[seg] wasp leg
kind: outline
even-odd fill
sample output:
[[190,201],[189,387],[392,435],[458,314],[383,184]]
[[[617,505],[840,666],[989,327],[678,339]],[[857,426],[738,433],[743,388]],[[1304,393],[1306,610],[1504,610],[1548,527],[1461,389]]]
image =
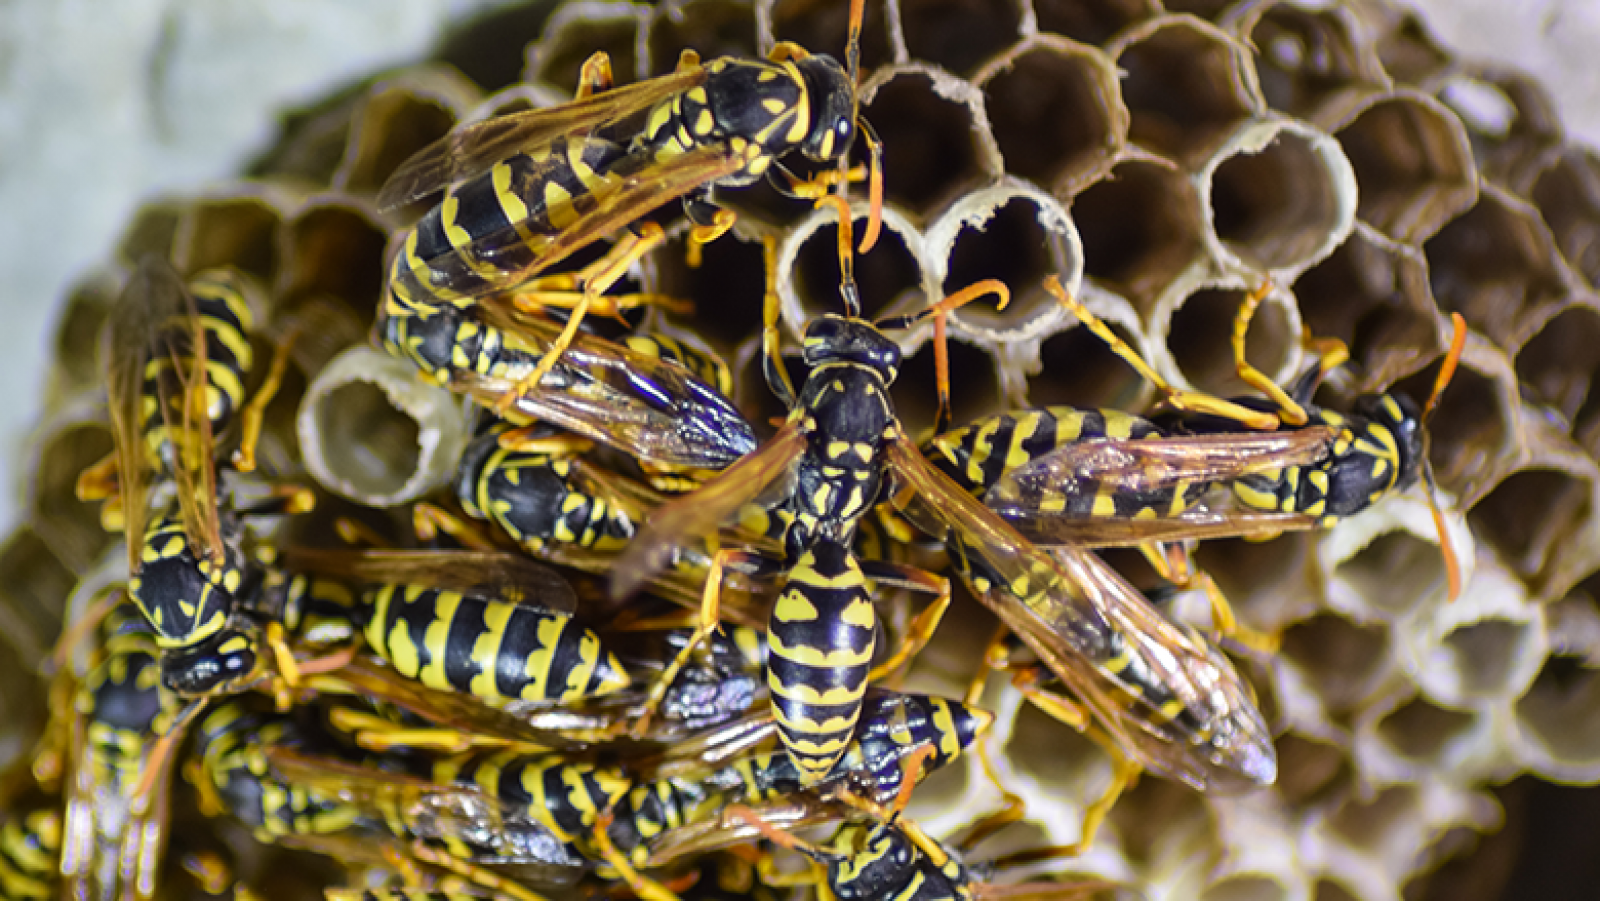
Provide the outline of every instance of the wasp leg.
[[[637,234],[631,233],[615,245],[599,260],[584,269],[580,278],[583,293],[572,308],[566,325],[531,373],[521,379],[497,404],[497,413],[503,415],[523,396],[533,391],[557,363],[575,338],[583,320],[596,300],[625,275],[630,267],[665,239],[660,225],[645,222]],[[511,302],[521,306],[514,294]]]
[[1260,632],[1240,624],[1226,596],[1209,574],[1195,566],[1186,549],[1179,544],[1162,545],[1143,542],[1138,548],[1160,578],[1183,590],[1198,588],[1206,593],[1211,612],[1214,632],[1268,655],[1276,653],[1281,644],[1281,638],[1276,634]]
[[592,450],[595,443],[591,440],[567,433],[548,434],[536,423],[530,425],[511,428],[504,431],[497,438],[497,445],[506,450],[534,454],[542,454],[553,457],[577,457]]
[[583,100],[595,94],[609,90],[614,86],[613,72],[609,55],[604,51],[597,51],[582,63],[578,84],[574,96],[574,100]]
[[645,699],[642,712],[632,723],[629,732],[635,737],[643,736],[670,687],[691,657],[701,652],[701,648],[720,623],[720,594],[724,570],[731,566],[756,574],[776,569],[776,564],[761,554],[743,550],[722,548],[714,554],[707,572],[698,627],[685,644],[655,679]]
[[410,853],[419,860],[445,870],[497,894],[521,901],[548,901],[545,897],[486,869],[429,847],[421,842],[413,842],[410,847]]
[[1201,392],[1178,389],[1168,383],[1131,347],[1104,322],[1075,299],[1053,275],[1046,278],[1043,286],[1093,334],[1107,344],[1108,348],[1127,363],[1162,394],[1167,404],[1174,408],[1194,413],[1214,415],[1238,422],[1248,428],[1258,430],[1275,430],[1281,423],[1276,415],[1247,408],[1233,402]]
[[[686,251],[686,263],[691,268],[699,268],[703,259],[702,250],[703,246],[717,240],[728,232],[737,221],[737,215],[731,210],[715,206],[703,201],[686,201],[685,207],[691,221],[696,223],[689,229]],[[710,222],[699,222],[709,210]]]
[[1080,826],[1080,836],[1077,842],[1067,845],[1037,849],[1013,856],[1018,859],[1005,858],[1008,865],[1080,855],[1091,846],[1096,833],[1121,795],[1136,785],[1143,766],[1123,751],[1111,737],[1093,725],[1081,707],[1066,697],[1040,688],[1038,684],[1045,674],[1041,666],[1034,665],[1014,674],[1013,683],[1029,701],[1051,716],[1079,731],[1102,748],[1111,759],[1113,769],[1110,783],[1100,797],[1086,808]]
[[266,408],[279,391],[290,359],[290,353],[300,333],[297,328],[284,336],[277,344],[266,378],[240,413],[241,438],[239,447],[233,455],[233,466],[241,472],[253,472],[256,467],[255,452],[260,438]]
[[776,870],[771,853],[760,853],[756,859],[757,870],[764,884],[777,887],[797,887],[807,885],[826,886],[826,878],[820,867],[822,861],[839,858],[839,854],[775,827],[758,816],[752,809],[740,804],[733,804],[725,808],[720,815],[720,824],[724,829],[740,824],[756,830],[761,836],[776,845],[804,855],[810,862],[805,873],[786,873]]
[[501,549],[483,530],[437,505],[420,501],[413,509],[413,529],[419,541],[434,541],[441,531],[470,550],[491,551]]
[[391,543],[370,526],[356,519],[341,516],[334,519],[334,530],[342,541],[354,547],[383,548]]
[[[987,688],[988,673],[1010,668],[1007,641],[1010,629],[1001,623],[996,629],[985,649],[983,665],[979,668],[964,696],[964,704],[974,708],[980,707],[983,693]],[[1013,812],[1015,819],[1020,819],[1025,815],[1026,806],[1024,800],[1008,789],[1000,778],[991,758],[989,747],[989,734],[985,733],[977,738],[975,751],[979,763],[986,777],[1002,796],[1002,808],[989,816],[999,818],[1008,811]],[[1001,822],[989,830],[981,830],[981,821],[973,827],[974,833],[962,844],[975,845],[993,831],[1006,824]]]
[[691,49],[685,49],[680,52],[680,56],[675,71],[679,73],[685,72],[698,67],[700,64],[700,57],[698,53]]
[[602,859],[612,867],[642,901],[681,901],[677,895],[658,882],[640,874],[626,856],[622,854],[611,839],[608,831],[614,819],[614,811],[608,807],[598,818],[593,829],[593,835],[596,847]]
[[1303,406],[1290,396],[1274,381],[1247,361],[1245,344],[1250,324],[1260,304],[1271,292],[1274,284],[1268,279],[1247,295],[1241,304],[1235,318],[1232,339],[1236,375],[1243,381],[1260,392],[1274,403],[1279,409],[1278,417],[1285,423],[1296,426],[1307,424],[1309,418]]
[[117,469],[117,459],[115,454],[109,454],[105,458],[83,470],[75,483],[75,495],[78,500],[88,502],[106,499],[117,495],[119,483]]
[[796,402],[796,393],[783,362],[781,352],[781,335],[778,325],[781,314],[781,305],[777,285],[777,242],[775,237],[769,235],[762,238],[765,273],[765,290],[763,302],[763,356],[762,361],[763,373],[769,389],[785,408],[792,408]]
[[904,329],[926,319],[932,319],[934,323],[934,342],[938,409],[933,435],[941,434],[947,430],[951,421],[948,352],[946,333],[946,318],[949,313],[985,295],[993,294],[997,297],[996,310],[1004,310],[1010,302],[1010,291],[1004,283],[994,279],[984,279],[949,295],[917,313],[880,320],[876,325],[879,329]]
[[860,561],[864,575],[878,582],[887,582],[896,586],[934,595],[936,599],[912,620],[903,639],[893,653],[869,672],[868,683],[875,683],[898,671],[927,645],[948,607],[952,596],[951,584],[947,578],[915,568],[882,561]]
[[806,49],[795,43],[787,41],[779,41],[767,55],[767,59],[772,62],[800,61],[808,58],[811,54]]
[[445,753],[458,753],[477,748],[513,748],[531,753],[545,753],[550,749],[535,744],[445,728],[403,728],[378,716],[343,707],[333,707],[328,711],[329,723],[335,728],[350,735],[357,746],[378,753],[416,748]]

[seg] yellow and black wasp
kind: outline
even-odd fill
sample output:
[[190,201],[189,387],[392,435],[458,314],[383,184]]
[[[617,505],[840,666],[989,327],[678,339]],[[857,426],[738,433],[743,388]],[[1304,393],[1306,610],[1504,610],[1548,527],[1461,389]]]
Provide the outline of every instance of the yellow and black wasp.
[[[503,116],[466,126],[417,153],[393,174],[377,199],[383,209],[400,207],[448,187],[447,196],[407,233],[390,269],[386,342],[439,380],[474,385],[504,413],[535,392],[578,342],[578,325],[633,263],[665,239],[660,226],[638,221],[672,199],[684,198],[692,246],[713,240],[733,226],[734,214],[710,203],[713,188],[743,186],[783,171],[778,159],[796,150],[816,162],[845,164],[858,124],[856,85],[863,0],[853,0],[846,66],[788,43],[779,44],[765,61],[720,58],[704,64],[686,50],[675,73],[623,87],[612,87],[609,60],[599,53],[585,64],[576,99],[572,103]],[[542,333],[533,338],[546,353],[513,378],[481,384],[492,358],[483,348],[514,347],[526,343],[505,333],[535,331],[484,313],[490,296],[536,311],[554,304],[551,288],[567,292],[571,315],[559,334]],[[597,262],[565,276],[541,277],[572,254],[623,228],[634,229]],[[874,141],[871,220],[863,247],[870,247],[878,231],[881,185]],[[847,180],[841,176],[785,185],[790,193],[814,197]],[[775,309],[768,311],[768,331],[775,334]]]
[[[250,469],[262,411],[281,378],[288,356],[280,352],[266,380],[247,406],[242,397],[252,358],[248,331],[251,321],[244,283],[229,271],[205,272],[187,286],[166,261],[149,257],[134,274],[108,319],[107,386],[115,446],[116,484],[128,546],[129,593],[154,630],[165,684],[184,695],[204,695],[246,679],[257,669],[256,629],[242,618],[238,598],[252,589],[255,577],[240,545],[245,534],[241,517],[303,509],[310,497],[302,492],[281,494],[253,510],[231,511],[219,502],[215,436],[241,412],[243,424],[238,465]],[[147,515],[157,478],[170,477],[173,496],[159,516]],[[103,468],[97,467],[80,480],[80,495],[104,496]]]
[[[1251,316],[1270,286],[1249,294],[1236,319],[1233,344],[1238,374],[1267,397],[1224,400],[1171,388],[1127,345],[1051,279],[1045,287],[1163,393],[1172,411],[1147,420],[1112,412],[1057,409],[1004,414],[937,438],[932,443],[946,470],[1034,541],[1105,545],[1245,535],[1266,536],[1286,530],[1328,527],[1425,478],[1432,504],[1432,479],[1427,457],[1425,420],[1454,371],[1465,337],[1460,322],[1427,405],[1421,411],[1403,394],[1360,396],[1347,415],[1313,405],[1310,399],[1327,373],[1347,357],[1342,345],[1326,341],[1317,362],[1286,392],[1246,361],[1243,348]],[[1434,504],[1452,597],[1459,593],[1458,572],[1448,533]],[[1243,510],[1200,503],[1214,485],[1226,485]]]
[[[395,673],[432,689],[467,694],[494,708],[570,702],[617,692],[632,683],[624,667],[592,631],[573,619],[576,597],[569,583],[553,570],[517,555],[488,551],[368,550],[321,550],[291,547],[284,552],[284,566],[293,575],[265,601],[265,613],[323,631],[323,641],[341,641],[360,630],[371,650],[386,661]],[[359,594],[345,585],[360,585]]]
[[769,625],[768,683],[785,748],[809,780],[824,777],[843,752],[859,714],[876,644],[876,623],[867,576],[933,593],[937,598],[913,637],[881,667],[894,669],[923,643],[950,598],[947,580],[894,562],[872,561],[864,568],[851,547],[860,520],[876,504],[890,474],[911,466],[929,466],[906,438],[887,393],[897,373],[902,352],[879,328],[900,327],[946,312],[987,292],[1008,297],[1004,286],[990,280],[953,295],[922,314],[876,325],[852,316],[828,315],[807,328],[802,352],[811,373],[797,396],[782,379],[770,379],[771,387],[792,411],[775,437],[701,488],[660,508],[618,562],[612,581],[613,596],[627,597],[654,574],[675,563],[693,542],[709,535],[763,495],[784,511],[783,559],[743,548],[717,550],[707,577],[702,629],[714,627],[723,570],[783,573]]
[[8,901],[53,901],[60,896],[59,862],[61,857],[62,817],[59,805],[48,803],[0,818],[0,897]]

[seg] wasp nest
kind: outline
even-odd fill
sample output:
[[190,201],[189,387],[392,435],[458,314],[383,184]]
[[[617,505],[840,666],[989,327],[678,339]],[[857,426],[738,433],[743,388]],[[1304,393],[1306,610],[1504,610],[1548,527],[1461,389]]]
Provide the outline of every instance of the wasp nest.
[[[1251,627],[1283,634],[1282,653],[1251,661],[1264,708],[1279,727],[1280,778],[1274,789],[1218,800],[1149,777],[1117,806],[1092,848],[1070,865],[1166,898],[1391,899],[1470,832],[1495,828],[1502,814],[1487,786],[1524,772],[1562,781],[1600,781],[1600,517],[1600,394],[1590,396],[1600,362],[1600,159],[1567,142],[1536,84],[1455,60],[1410,17],[1378,3],[1160,3],[1156,0],[873,0],[867,4],[862,108],[885,146],[884,235],[857,269],[867,316],[907,311],[985,277],[1003,279],[1016,295],[1007,310],[964,308],[951,321],[956,421],[1032,403],[1140,408],[1152,392],[1039,287],[1053,273],[1177,386],[1240,394],[1228,341],[1239,300],[1267,279],[1273,285],[1248,337],[1249,359],[1282,383],[1306,365],[1301,332],[1343,340],[1354,356],[1336,395],[1397,388],[1426,397],[1458,310],[1472,328],[1459,370],[1431,419],[1432,457],[1451,533],[1471,578],[1461,599],[1448,605],[1436,531],[1420,494],[1395,498],[1325,534],[1206,544],[1198,555]],[[389,75],[299,117],[252,181],[189,200],[148,206],[127,230],[112,271],[69,297],[52,384],[53,423],[34,458],[29,522],[2,550],[7,669],[37,661],[58,627],[63,600],[108,544],[94,512],[70,496],[77,472],[111,448],[94,403],[98,374],[84,355],[128,264],[147,251],[170,257],[184,273],[229,264],[258,281],[277,315],[311,323],[268,421],[264,465],[281,473],[307,466],[331,487],[366,503],[391,502],[437,477],[406,470],[460,440],[450,426],[406,418],[437,400],[396,401],[367,369],[352,381],[329,358],[366,337],[382,287],[387,230],[370,198],[399,161],[460,122],[561,99],[591,51],[609,50],[619,82],[669,72],[683,46],[707,56],[763,51],[779,39],[838,54],[846,38],[843,2],[692,0],[655,6],[575,1],[557,9],[527,47],[524,82],[487,96],[448,66]],[[727,198],[742,212],[735,238],[710,244],[698,269],[669,247],[635,275],[647,288],[694,300],[695,316],[652,315],[663,332],[696,336],[738,364],[740,404],[752,418],[774,412],[759,375],[761,235],[779,234],[781,316],[792,340],[814,314],[838,308],[835,218],[755,191]],[[1096,746],[997,687],[985,699],[1000,717],[990,738],[1001,782],[1027,799],[1032,833],[1012,844],[1069,843],[1111,770]],[[948,834],[1001,800],[976,764],[933,781],[914,806],[934,834]],[[912,677],[918,687],[957,693],[980,664],[982,628],[945,628]],[[913,431],[933,422],[932,352],[926,331],[911,333],[895,400]],[[383,467],[384,482],[344,484],[312,464],[334,444],[344,468]],[[36,715],[42,693],[6,692],[6,717]],[[360,392],[362,422],[336,419],[355,407],[315,401]],[[295,405],[320,371],[321,378],[296,436]],[[415,453],[373,458],[399,434]],[[972,604],[954,619],[986,616]]]

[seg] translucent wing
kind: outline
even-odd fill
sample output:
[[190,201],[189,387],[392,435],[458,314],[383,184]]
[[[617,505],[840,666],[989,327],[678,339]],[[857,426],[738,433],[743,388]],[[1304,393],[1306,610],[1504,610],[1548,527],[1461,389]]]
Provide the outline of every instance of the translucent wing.
[[1319,461],[1331,453],[1335,430],[1323,426],[1295,431],[1214,434],[1138,440],[1094,439],[1066,444],[1004,473],[987,492],[984,500],[993,509],[1009,517],[1014,509],[1037,509],[1056,497],[1104,488],[1133,492],[1146,492],[1171,488],[1186,483],[1212,483]]
[[1203,502],[1172,517],[1144,518],[1092,518],[1068,517],[1011,508],[1004,512],[1005,519],[1021,534],[1033,543],[1047,545],[1074,544],[1092,548],[1133,546],[1149,542],[1169,542],[1243,537],[1249,539],[1265,540],[1290,531],[1303,531],[1318,528],[1318,520],[1305,514],[1256,511],[1238,504],[1229,495],[1212,502]]
[[109,411],[115,445],[119,487],[123,507],[130,573],[137,571],[148,512],[149,481],[153,464],[143,434],[144,372],[161,336],[163,325],[183,315],[186,309],[185,290],[180,277],[165,260],[149,256],[142,261],[112,309],[105,328],[105,361]]
[[[754,430],[728,399],[673,361],[643,355],[603,339],[580,334],[552,371],[536,387],[519,395],[511,408],[522,417],[557,425],[646,461],[720,470],[756,448]],[[528,341],[527,374],[550,347],[559,331],[553,323],[527,316],[516,317],[498,309],[489,314],[490,321]],[[517,380],[522,373],[510,369],[496,377],[459,373],[455,386],[491,407],[519,388]]]
[[1249,691],[1221,654],[1155,613],[1141,595],[1088,550],[1069,545],[1047,553],[1026,540],[989,509],[927,463],[913,445],[902,439],[888,446],[897,479],[919,496],[914,505],[897,498],[915,524],[946,541],[975,594],[1017,633],[1127,751],[1151,769],[1199,788],[1239,788],[1271,781],[1276,766],[1269,734],[1249,699]]
[[797,419],[792,419],[775,435],[753,453],[746,456],[701,488],[667,503],[655,513],[619,559],[612,578],[611,593],[614,598],[626,598],[639,589],[654,575],[672,563],[677,553],[698,539],[713,534],[746,504],[761,496],[778,482],[791,476],[793,466],[807,447],[807,438]]
[[[185,534],[198,559],[222,560],[226,552],[222,539],[217,497],[217,477],[214,459],[215,445],[210,414],[207,345],[206,336],[191,295],[186,290],[183,294],[187,318],[181,328],[175,323],[162,332],[169,347],[167,354],[175,380],[157,379],[159,405],[173,451],[172,472]],[[187,334],[188,354],[181,353],[179,335]]]
[[386,213],[489,170],[495,164],[518,153],[534,151],[563,136],[589,132],[643,110],[672,95],[704,82],[706,71],[699,67],[598,93],[586,99],[556,106],[509,114],[463,126],[421,150],[401,164],[385,183],[376,200],[379,208]]
[[441,550],[328,550],[299,547],[284,550],[284,560],[289,569],[374,584],[404,584],[459,591],[568,614],[576,610],[576,596],[569,582],[555,570],[519,554],[491,551]]

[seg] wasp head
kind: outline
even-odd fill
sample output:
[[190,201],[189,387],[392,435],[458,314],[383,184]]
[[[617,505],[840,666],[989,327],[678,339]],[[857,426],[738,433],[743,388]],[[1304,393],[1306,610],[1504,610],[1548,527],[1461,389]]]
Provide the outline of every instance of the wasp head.
[[803,354],[806,364],[812,368],[829,363],[852,363],[875,369],[881,376],[885,384],[891,384],[896,377],[903,356],[899,346],[869,322],[828,313],[812,321],[806,331]]

